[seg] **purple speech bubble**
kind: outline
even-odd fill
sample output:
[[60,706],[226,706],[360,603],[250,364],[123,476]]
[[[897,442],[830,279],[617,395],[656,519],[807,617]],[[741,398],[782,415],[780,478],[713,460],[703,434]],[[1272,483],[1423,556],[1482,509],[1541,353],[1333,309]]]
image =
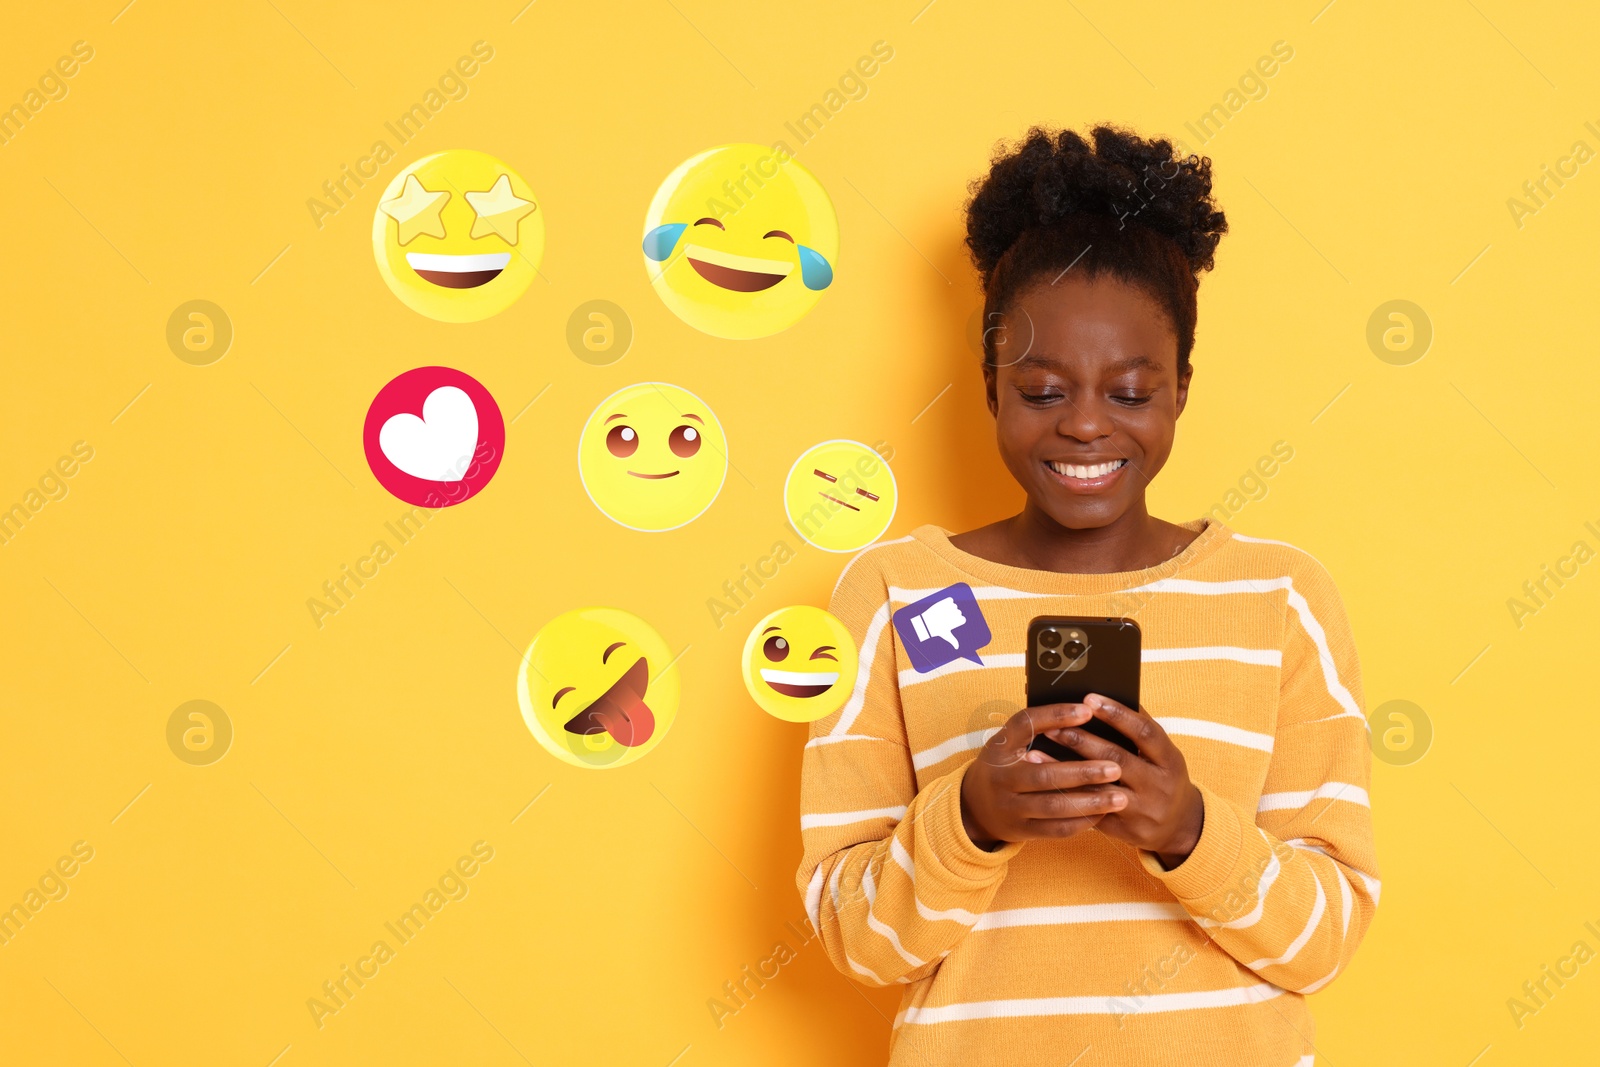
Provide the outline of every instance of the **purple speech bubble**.
[[972,589],[967,583],[955,583],[897,611],[891,617],[917,673],[928,673],[957,659],[967,659],[981,666],[983,661],[977,652],[992,640],[992,632],[978,605]]

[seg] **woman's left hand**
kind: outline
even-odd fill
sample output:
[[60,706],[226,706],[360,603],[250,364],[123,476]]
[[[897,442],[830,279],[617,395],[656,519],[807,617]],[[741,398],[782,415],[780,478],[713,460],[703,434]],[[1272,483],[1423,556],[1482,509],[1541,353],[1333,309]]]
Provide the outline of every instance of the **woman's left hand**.
[[[1165,869],[1171,870],[1183,862],[1198,843],[1204,823],[1204,801],[1189,777],[1182,753],[1159,724],[1141,707],[1137,712],[1098,694],[1091,694],[1083,700],[1094,716],[1133,741],[1138,749],[1137,755],[1077,727],[1047,731],[1048,736],[1087,759],[1115,761],[1122,768],[1120,777],[1112,786],[1128,794],[1128,805],[1120,811],[1104,815],[1096,828],[1101,832],[1155,854]],[[1045,754],[1033,752],[1034,759]]]

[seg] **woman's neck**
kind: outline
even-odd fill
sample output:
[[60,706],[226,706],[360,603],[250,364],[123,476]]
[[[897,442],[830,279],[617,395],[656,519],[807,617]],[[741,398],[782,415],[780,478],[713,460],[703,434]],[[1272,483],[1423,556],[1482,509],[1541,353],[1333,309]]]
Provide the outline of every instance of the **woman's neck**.
[[1107,526],[1082,529],[1064,527],[1029,501],[1019,515],[951,538],[953,544],[961,550],[1003,565],[1062,573],[1105,573],[1140,570],[1156,565],[1180,553],[1198,534],[1194,531],[1150,516],[1142,500]]

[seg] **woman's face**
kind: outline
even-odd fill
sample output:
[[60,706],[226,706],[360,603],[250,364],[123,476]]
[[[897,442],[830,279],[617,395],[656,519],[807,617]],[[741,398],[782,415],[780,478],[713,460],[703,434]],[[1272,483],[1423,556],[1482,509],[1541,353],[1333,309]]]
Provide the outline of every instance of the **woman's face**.
[[996,419],[997,442],[1004,461],[1035,507],[1066,528],[1087,529],[1110,525],[1143,500],[1146,487],[1166,462],[1174,439],[1176,421],[1184,407],[1192,368],[1178,372],[1176,333],[1169,314],[1143,290],[1107,275],[1090,280],[1082,276],[1029,287],[1012,302],[995,337],[997,366],[985,370],[989,406]]

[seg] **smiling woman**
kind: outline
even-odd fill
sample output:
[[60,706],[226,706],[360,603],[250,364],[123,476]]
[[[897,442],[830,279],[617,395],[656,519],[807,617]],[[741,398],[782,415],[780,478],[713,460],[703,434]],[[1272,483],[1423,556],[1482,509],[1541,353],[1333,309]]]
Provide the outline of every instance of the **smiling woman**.
[[[1037,130],[997,159],[968,204],[968,243],[986,291],[983,377],[1000,455],[1027,497],[1020,514],[960,535],[929,525],[862,551],[839,578],[831,608],[859,644],[862,679],[838,712],[815,723],[805,754],[800,823],[806,851],[797,880],[828,955],[842,972],[873,985],[904,984],[890,1064],[1056,1064],[1090,1044],[1103,1059],[1147,1065],[1308,1065],[1315,1056],[1304,998],[1344,969],[1371,920],[1379,892],[1367,787],[1370,761],[1353,640],[1333,583],[1310,556],[1284,543],[1243,536],[1206,517],[1176,524],[1149,514],[1145,490],[1166,463],[1191,389],[1199,281],[1227,224],[1211,197],[1210,160],[1175,155],[1172,144],[1101,126],[1090,137]],[[1133,615],[1145,646],[1129,705],[1095,692],[1062,704],[1026,683],[1028,635],[1042,615],[1111,620],[1121,611]],[[1031,704],[993,728],[975,728],[969,708],[1015,707],[1018,696]],[[1126,980],[1152,960],[1182,963],[1136,991]],[[1065,674],[1104,644],[1039,665]]]
[[[984,332],[984,376],[1001,456],[1030,499],[1020,524],[997,524],[956,539],[965,548],[1033,559],[1036,552],[1073,552],[1051,531],[1099,529],[1114,521],[1133,533],[1133,557],[1101,569],[1122,569],[1166,556],[1194,536],[1147,515],[1144,490],[1167,460],[1192,377],[1199,274],[1212,268],[1214,251],[1228,224],[1211,199],[1210,160],[1175,158],[1172,146],[1102,127],[1094,131],[1094,147],[1071,130],[1054,137],[1037,130],[1012,152],[1000,158],[975,192],[969,209],[968,244],[985,284],[984,321],[1000,325]],[[1008,532],[1039,531],[1026,549]]]

